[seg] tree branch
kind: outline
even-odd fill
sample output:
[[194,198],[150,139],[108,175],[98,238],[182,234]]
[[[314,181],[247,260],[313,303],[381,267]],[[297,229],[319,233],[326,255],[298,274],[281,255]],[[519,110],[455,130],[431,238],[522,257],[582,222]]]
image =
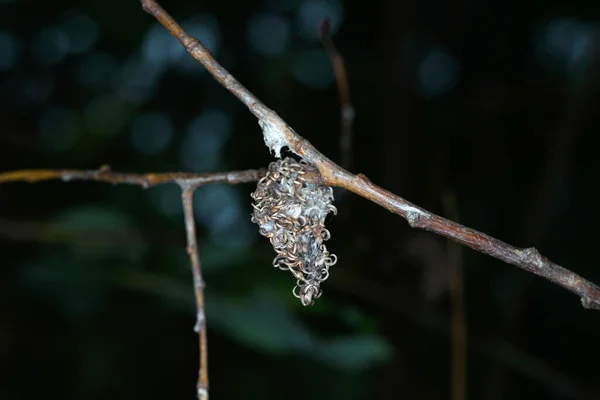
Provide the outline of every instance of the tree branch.
[[138,185],[145,189],[161,184],[170,183],[178,183],[181,187],[181,183],[201,185],[216,183],[223,183],[234,184],[252,182],[256,182],[265,174],[265,170],[252,170],[210,173],[185,173],[181,172],[167,173],[154,173],[138,174],[113,172],[108,165],[104,165],[97,170],[71,170],[67,169],[61,170],[35,169],[0,172],[0,183],[21,182],[35,183],[42,181],[59,179],[66,182],[74,180],[93,181],[117,184],[125,184]]
[[370,200],[406,219],[411,227],[423,229],[443,236],[547,279],[580,296],[584,308],[600,309],[600,288],[576,274],[550,261],[544,257],[534,248],[519,249],[482,233],[445,219],[419,207],[392,193],[373,184],[362,174],[354,175],[345,170],[322,154],[306,140],[300,136],[282,119],[235,79],[229,72],[218,63],[202,43],[185,32],[177,22],[154,0],[141,0],[144,10],[152,15],[182,43],[188,53],[208,70],[216,80],[238,98],[258,119],[263,132],[265,144],[274,152],[276,157],[281,157],[281,149],[285,147],[315,166],[320,173],[323,183],[328,185],[342,187]]
[[[457,243],[448,240],[447,252],[451,309],[451,366],[450,370],[451,396],[451,400],[465,400],[467,396],[467,329],[465,303],[465,295],[463,274],[462,249]],[[459,221],[459,215],[457,201],[456,197],[453,192],[449,192],[441,199],[446,213],[456,220]]]
[[340,108],[341,135],[340,137],[341,165],[345,168],[350,168],[352,161],[352,132],[355,114],[355,110],[351,102],[349,84],[344,59],[340,52],[336,48],[330,36],[330,24],[328,18],[321,22],[320,32],[322,41],[333,68],[339,94]]
[[178,183],[182,190],[182,198],[184,213],[187,242],[187,251],[191,261],[197,312],[196,324],[194,330],[199,334],[199,369],[197,385],[197,398],[200,400],[208,400],[208,366],[206,322],[204,303],[204,290],[205,284],[201,272],[201,268],[196,237],[196,232],[193,208],[193,195],[196,189],[203,184],[186,180],[179,180]]
[[100,169],[84,171],[78,170],[23,170],[0,173],[0,183],[17,182],[26,182],[33,183],[47,180],[60,179],[64,181],[81,180],[104,182],[115,184],[123,183],[137,185],[146,188],[165,183],[176,183],[181,187],[187,242],[187,251],[191,261],[197,312],[196,324],[194,330],[199,334],[199,374],[197,384],[197,396],[199,400],[208,400],[208,364],[206,322],[204,304],[204,281],[202,277],[196,237],[196,230],[193,209],[193,194],[198,187],[213,183],[224,183],[233,184],[258,181],[265,174],[265,170],[232,171],[234,172],[200,174],[192,173],[159,173],[135,174],[112,172],[108,166],[104,165]]

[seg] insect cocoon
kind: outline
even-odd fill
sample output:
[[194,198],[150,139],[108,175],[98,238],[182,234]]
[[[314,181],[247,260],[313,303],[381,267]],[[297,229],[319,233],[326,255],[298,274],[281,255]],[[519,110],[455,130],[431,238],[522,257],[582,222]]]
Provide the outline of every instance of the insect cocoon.
[[326,186],[307,178],[307,172],[310,177],[316,175],[316,169],[304,161],[297,161],[290,157],[270,163],[266,176],[258,182],[256,190],[251,196],[254,200],[252,222],[258,224],[260,234],[269,238],[272,245],[277,254],[273,262],[274,266],[284,270],[289,270],[296,279],[296,285],[293,291],[294,295],[301,300],[303,305],[312,305],[321,295],[320,283],[327,279],[329,272],[329,267],[335,264],[337,260],[336,256],[328,252],[324,242],[330,238],[330,233],[325,227],[325,218],[330,212],[337,213],[337,209],[333,204],[333,191],[331,187]]

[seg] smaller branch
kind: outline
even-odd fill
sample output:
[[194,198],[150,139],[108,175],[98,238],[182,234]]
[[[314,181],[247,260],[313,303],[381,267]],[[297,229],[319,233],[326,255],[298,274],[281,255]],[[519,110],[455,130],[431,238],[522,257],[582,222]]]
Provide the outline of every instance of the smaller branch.
[[23,170],[4,172],[0,173],[0,183],[21,182],[35,183],[42,181],[59,179],[66,182],[76,180],[104,182],[115,184],[127,184],[138,185],[145,189],[157,185],[167,183],[176,183],[181,187],[187,240],[187,251],[191,260],[197,311],[195,330],[199,335],[199,375],[197,383],[197,395],[199,400],[208,400],[208,367],[206,326],[204,306],[204,283],[201,272],[201,267],[199,258],[193,209],[193,194],[198,187],[213,183],[223,183],[234,184],[257,181],[266,174],[264,170],[252,170],[202,174],[192,173],[158,173],[136,174],[112,172],[109,166],[104,165],[97,170]]
[[170,173],[157,173],[137,174],[112,172],[109,166],[104,165],[97,170],[57,170],[37,169],[0,172],[0,183],[21,182],[34,183],[49,180],[61,180],[67,182],[75,180],[104,182],[115,184],[125,184],[138,185],[145,189],[161,184],[170,183],[177,183],[184,181],[200,185],[216,183],[223,183],[234,184],[258,181],[265,174],[265,170],[253,170],[212,173],[184,173],[180,172]]
[[187,240],[187,252],[191,261],[197,312],[196,323],[194,329],[199,335],[199,371],[197,385],[197,394],[198,400],[208,400],[208,364],[206,322],[204,303],[204,290],[205,284],[201,272],[201,268],[196,237],[196,232],[193,208],[193,196],[196,189],[203,184],[193,183],[181,179],[178,183],[182,190],[182,200],[184,211],[185,224]]
[[252,170],[202,174],[190,173],[161,173],[135,174],[112,172],[109,166],[104,165],[97,170],[23,170],[4,172],[0,173],[0,183],[19,182],[34,183],[49,180],[60,179],[66,182],[76,180],[93,181],[117,184],[127,184],[138,185],[144,188],[166,183],[176,183],[181,187],[187,240],[187,251],[191,261],[197,312],[196,323],[194,329],[199,334],[199,375],[197,383],[197,395],[199,400],[208,400],[208,367],[206,321],[204,303],[204,283],[201,272],[201,268],[196,237],[196,232],[193,208],[193,194],[198,187],[213,183],[224,183],[233,184],[258,181],[265,174],[265,170]]
[[345,168],[350,168],[352,161],[352,133],[355,114],[355,110],[351,103],[349,85],[344,59],[340,52],[336,48],[330,36],[330,24],[328,18],[321,23],[321,39],[332,64],[338,88],[341,111],[340,113],[341,125],[340,147],[342,160],[341,166]]
[[[474,352],[486,357],[491,361],[503,364],[513,372],[540,385],[550,392],[559,393],[561,398],[567,399],[590,400],[596,400],[600,398],[600,390],[595,387],[587,387],[568,376],[565,372],[554,368],[535,356],[503,339],[498,337],[490,336],[486,333],[473,331],[469,335],[470,345]],[[355,275],[346,269],[340,270],[329,278],[338,289],[383,310],[396,314],[402,320],[410,319],[416,324],[434,333],[449,334],[447,319],[440,313],[431,309],[414,307],[412,298],[392,287]]]
[[[448,240],[447,247],[449,272],[451,305],[451,334],[452,348],[451,357],[452,361],[451,368],[451,400],[465,400],[467,396],[467,329],[466,325],[464,285],[462,266],[462,248],[456,242]],[[453,193],[449,193],[442,199],[446,214],[450,216],[458,222],[459,216],[456,197]]]

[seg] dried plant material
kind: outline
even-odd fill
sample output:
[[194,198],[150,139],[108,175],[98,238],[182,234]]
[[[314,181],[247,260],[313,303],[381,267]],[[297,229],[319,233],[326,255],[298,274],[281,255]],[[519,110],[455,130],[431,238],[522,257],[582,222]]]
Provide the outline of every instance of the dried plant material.
[[284,270],[289,270],[296,279],[296,286],[293,291],[294,295],[301,300],[303,305],[312,305],[321,294],[320,283],[327,279],[329,272],[329,267],[335,264],[337,260],[336,256],[328,252],[324,242],[330,238],[330,233],[325,227],[325,219],[329,212],[338,213],[333,203],[333,192],[331,187],[326,186],[307,178],[307,171],[316,173],[316,169],[302,160],[298,162],[291,157],[270,163],[267,174],[258,183],[256,191],[251,195],[255,201],[252,222],[258,224],[262,235],[268,237],[277,254],[273,262],[274,266]]

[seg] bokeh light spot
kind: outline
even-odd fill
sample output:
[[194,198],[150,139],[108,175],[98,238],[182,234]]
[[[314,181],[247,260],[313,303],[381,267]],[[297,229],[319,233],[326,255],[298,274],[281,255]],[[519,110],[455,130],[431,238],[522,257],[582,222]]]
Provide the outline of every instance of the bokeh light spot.
[[147,33],[142,44],[142,53],[145,60],[150,63],[159,68],[166,68],[171,64],[178,61],[185,54],[185,50],[178,40],[169,33],[162,25],[155,23]]
[[251,229],[248,218],[244,218],[239,194],[234,187],[228,185],[219,184],[204,187],[197,191],[194,200],[195,213],[197,220],[206,227],[212,240],[228,247],[237,249],[246,248],[251,244],[255,235]]
[[445,93],[454,87],[457,81],[458,69],[457,63],[452,57],[445,53],[437,50],[434,50],[429,53],[418,66],[418,80],[422,94],[426,97],[436,96]]
[[295,59],[292,68],[292,74],[298,81],[310,87],[319,89],[326,87],[331,84],[334,80],[333,70],[329,60],[326,54],[323,50],[306,50],[298,54]]
[[126,62],[114,82],[115,88],[124,99],[132,102],[141,103],[149,99],[154,93],[156,87],[160,81],[165,70],[164,66],[147,62],[142,58],[136,55],[132,55]]
[[231,117],[223,111],[213,109],[204,112],[193,119],[188,126],[185,137],[181,145],[181,164],[185,170],[210,172],[216,169],[221,160],[222,150],[231,133],[232,125]]
[[172,139],[174,131],[173,124],[170,117],[162,113],[148,113],[140,116],[132,123],[132,145],[135,150],[143,154],[151,155],[159,153],[168,146]]
[[71,46],[70,40],[65,30],[59,27],[48,27],[42,29],[38,34],[32,45],[32,53],[38,62],[44,65],[53,65],[61,61],[67,54],[70,50]]
[[73,53],[84,53],[90,50],[99,38],[99,29],[97,23],[87,15],[78,10],[73,10],[67,13],[66,19],[63,25],[64,30],[68,36],[70,43],[69,51]]
[[576,20],[564,18],[560,18],[549,22],[543,30],[541,37],[536,44],[536,46],[541,57],[549,66],[558,65],[573,72],[580,66],[584,66],[589,59],[589,50],[591,47],[593,32],[589,25],[583,22]]
[[290,23],[285,19],[276,15],[260,14],[251,19],[248,29],[248,41],[251,47],[258,53],[266,57],[275,57],[281,55],[285,50],[289,41]]
[[95,53],[86,57],[79,66],[78,75],[78,79],[80,83],[86,86],[99,87],[108,86],[112,78],[118,69],[118,63],[116,59],[113,55],[104,53]]
[[18,58],[19,46],[18,42],[15,36],[7,32],[0,32],[0,71],[8,70],[12,68],[15,64]]

